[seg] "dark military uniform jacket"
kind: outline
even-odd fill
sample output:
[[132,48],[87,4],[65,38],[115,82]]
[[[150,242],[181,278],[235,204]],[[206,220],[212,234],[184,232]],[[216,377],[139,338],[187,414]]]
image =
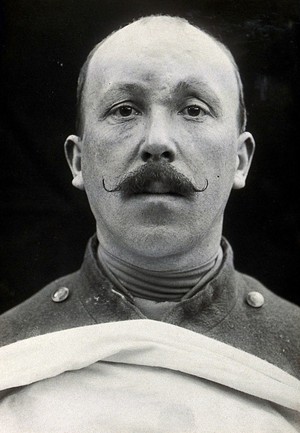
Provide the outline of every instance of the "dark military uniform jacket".
[[[199,292],[189,299],[179,302],[162,316],[162,321],[179,326],[223,342],[257,356],[300,378],[300,308],[276,296],[256,280],[234,270],[232,249],[224,239],[223,244],[224,255],[222,265],[217,273]],[[0,345],[5,345],[34,336],[70,328],[107,322],[146,318],[134,304],[134,300],[129,293],[121,293],[104,274],[97,260],[97,241],[95,237],[88,244],[83,264],[79,271],[54,281],[25,302],[5,313],[0,318]]]

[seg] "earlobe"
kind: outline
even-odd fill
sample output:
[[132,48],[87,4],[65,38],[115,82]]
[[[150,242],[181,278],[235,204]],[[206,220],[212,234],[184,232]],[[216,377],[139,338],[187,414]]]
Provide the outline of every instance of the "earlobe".
[[78,189],[83,190],[84,190],[84,185],[81,171],[80,173],[79,173],[74,177],[72,181],[72,185]]
[[81,190],[84,190],[84,183],[82,175],[81,166],[81,148],[82,144],[81,140],[78,136],[74,135],[67,136],[64,146],[66,159],[73,175],[73,179],[72,182],[73,186]]
[[237,147],[236,166],[236,170],[234,178],[233,189],[242,189],[245,185],[247,176],[249,171],[253,156],[255,148],[255,142],[253,136],[248,132],[243,132],[238,139]]

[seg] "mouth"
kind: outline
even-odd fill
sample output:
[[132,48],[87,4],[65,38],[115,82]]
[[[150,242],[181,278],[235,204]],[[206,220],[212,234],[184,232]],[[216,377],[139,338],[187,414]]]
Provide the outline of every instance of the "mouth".
[[149,184],[150,185],[145,186],[145,189],[137,194],[154,195],[165,195],[180,196],[182,195],[177,192],[176,192],[168,185],[162,182],[158,181],[154,181]]

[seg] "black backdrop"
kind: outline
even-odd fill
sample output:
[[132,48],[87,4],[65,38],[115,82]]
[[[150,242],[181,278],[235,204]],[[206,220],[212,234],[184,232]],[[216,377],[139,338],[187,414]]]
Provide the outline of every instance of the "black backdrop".
[[256,138],[257,149],[247,188],[233,193],[227,211],[224,231],[234,248],[237,268],[258,278],[276,293],[300,304],[298,276],[300,235],[299,230],[299,182],[297,130],[297,110],[299,102],[299,20],[298,1],[280,0],[251,1],[181,0],[171,2],[159,1],[33,0],[5,0],[0,9],[1,39],[1,114],[0,118],[1,162],[1,262],[0,285],[1,311],[5,310],[25,299],[50,281],[79,267],[87,239],[94,231],[94,222],[84,194],[71,187],[71,175],[64,160],[63,143],[66,136],[74,132],[76,82],[79,69],[87,54],[94,44],[114,29],[137,17],[151,13],[178,14],[200,24],[229,45],[240,67],[244,83],[249,117],[248,128]]

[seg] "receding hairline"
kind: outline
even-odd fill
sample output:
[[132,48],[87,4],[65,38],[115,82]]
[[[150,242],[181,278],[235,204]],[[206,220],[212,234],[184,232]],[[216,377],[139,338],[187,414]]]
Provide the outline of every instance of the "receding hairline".
[[239,97],[238,120],[241,133],[246,129],[247,117],[244,99],[243,85],[240,76],[238,67],[231,52],[223,43],[203,29],[191,23],[186,19],[178,16],[160,15],[151,15],[137,19],[121,27],[120,29],[116,30],[111,33],[97,44],[93,48],[88,55],[80,71],[78,79],[77,90],[77,109],[76,128],[78,135],[81,135],[83,128],[83,111],[82,109],[85,86],[87,79],[88,69],[91,61],[97,51],[101,47],[114,36],[121,31],[130,26],[140,25],[146,25],[150,22],[156,20],[160,20],[166,23],[175,23],[191,27],[195,29],[206,36],[217,45],[229,60],[232,65],[238,88]]

